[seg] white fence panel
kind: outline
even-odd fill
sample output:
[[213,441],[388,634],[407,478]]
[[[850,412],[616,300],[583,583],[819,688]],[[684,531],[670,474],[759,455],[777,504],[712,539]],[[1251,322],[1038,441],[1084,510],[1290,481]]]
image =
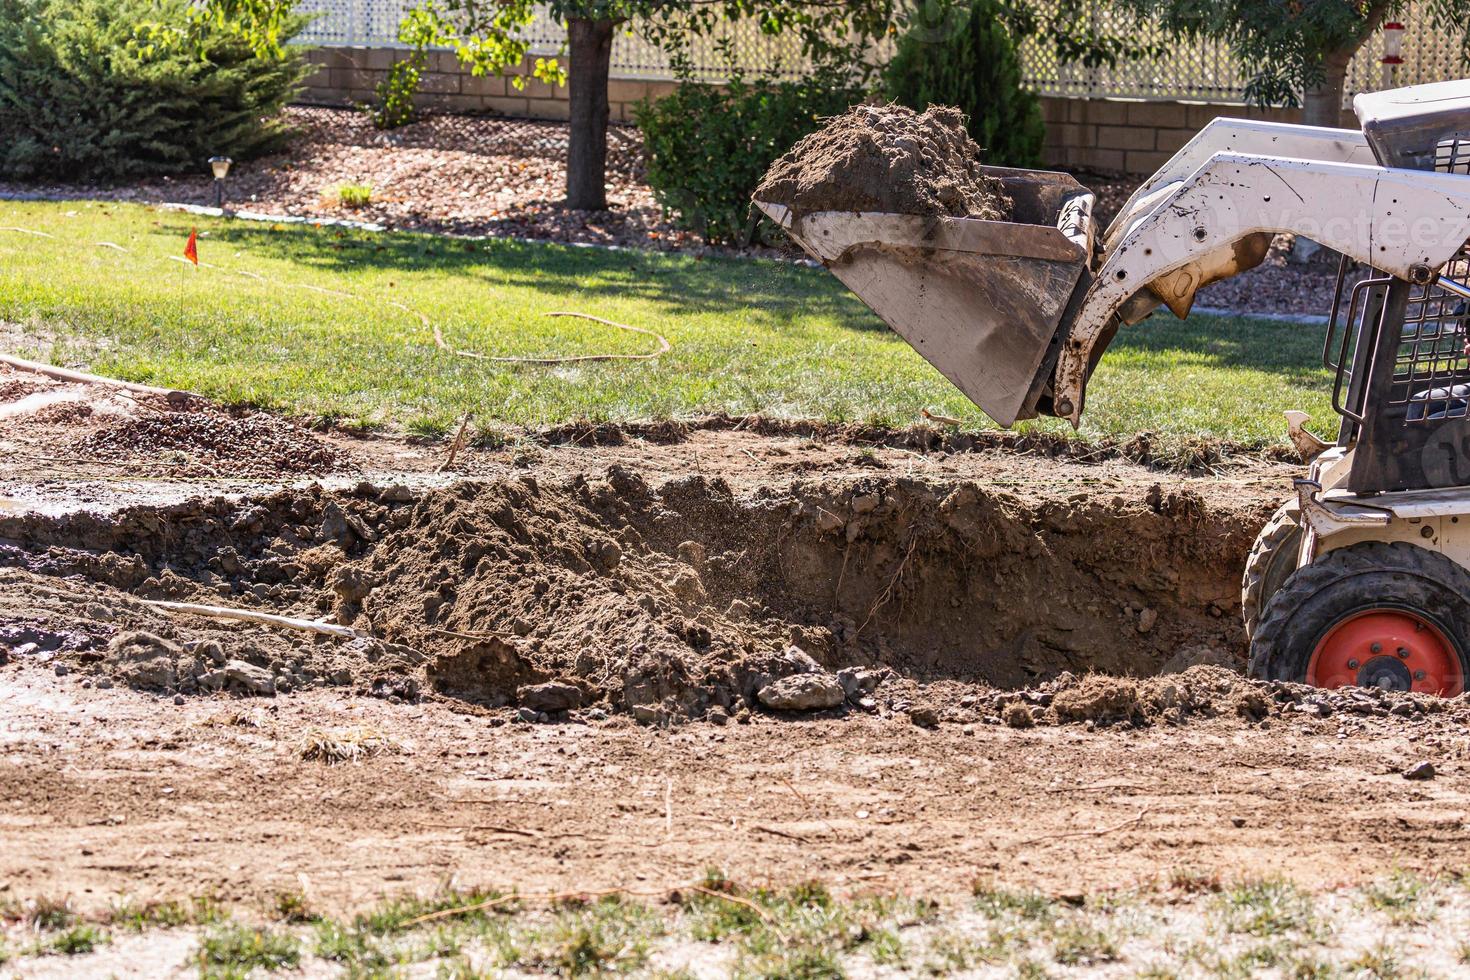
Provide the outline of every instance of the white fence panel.
[[[1052,49],[1033,37],[1021,44],[1027,83],[1041,94],[1076,97],[1240,102],[1248,76],[1225,46],[1215,42],[1173,40],[1154,24],[1138,24],[1105,0],[1096,0],[1087,13],[1097,27],[1116,33],[1134,35],[1139,42],[1164,45],[1165,54],[1159,58],[1127,62],[1112,68],[1059,63]],[[1350,70],[1349,93],[1470,75],[1462,60],[1457,38],[1434,29],[1426,12],[1414,8],[1406,20],[1403,63],[1392,76],[1386,75],[1380,61],[1383,50],[1382,34],[1375,35],[1358,55]],[[318,15],[301,40],[311,44],[338,46],[398,46],[397,25],[414,0],[302,0],[302,10]],[[795,38],[764,36],[748,21],[731,27],[735,68],[752,74],[770,73],[785,77],[796,77],[805,70]],[[674,75],[663,52],[627,31],[615,41],[612,63],[615,78],[670,79]],[[697,77],[708,81],[727,78],[732,67],[720,54],[713,38],[696,39],[693,54]],[[530,39],[537,54],[556,53],[565,41],[564,28],[542,15],[531,27]],[[1054,0],[1037,0],[1043,6]]]

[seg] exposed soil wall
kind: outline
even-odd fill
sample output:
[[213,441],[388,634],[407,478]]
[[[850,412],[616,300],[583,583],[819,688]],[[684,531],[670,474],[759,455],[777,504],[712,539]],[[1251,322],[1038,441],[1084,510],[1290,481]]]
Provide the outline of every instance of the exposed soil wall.
[[[1262,513],[1213,509],[1191,493],[1088,494],[1037,500],[975,484],[877,476],[858,481],[800,483],[737,495],[721,480],[692,476],[653,486],[637,473],[616,465],[597,477],[469,481],[427,494],[363,484],[354,491],[285,490],[245,501],[212,500],[98,516],[0,518],[0,566],[11,566],[9,591],[54,649],[123,682],[186,694],[252,686],[218,672],[235,660],[264,669],[275,688],[347,683],[384,696],[415,697],[424,689],[488,706],[521,705],[552,712],[600,705],[650,721],[764,707],[824,708],[864,697],[883,678],[1024,687],[1071,671],[1145,675],[1198,662],[1233,663],[1241,651],[1236,592],[1240,567]],[[311,617],[329,616],[376,638],[355,643],[223,623],[202,630],[138,603],[138,598],[213,602]],[[68,604],[51,577],[71,575],[104,589],[105,597]]]

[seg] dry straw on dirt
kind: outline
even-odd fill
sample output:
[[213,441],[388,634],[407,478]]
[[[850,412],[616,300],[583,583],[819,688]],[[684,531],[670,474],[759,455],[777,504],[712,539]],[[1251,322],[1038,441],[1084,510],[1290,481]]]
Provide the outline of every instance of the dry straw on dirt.
[[387,754],[402,754],[405,750],[404,744],[374,729],[360,728],[337,730],[313,728],[304,733],[301,741],[300,756],[305,761],[322,761],[330,765],[345,762],[356,762],[370,757]]

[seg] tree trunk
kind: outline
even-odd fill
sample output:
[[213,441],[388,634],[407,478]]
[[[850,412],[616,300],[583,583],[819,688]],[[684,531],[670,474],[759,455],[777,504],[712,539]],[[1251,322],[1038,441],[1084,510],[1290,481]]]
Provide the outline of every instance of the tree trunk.
[[575,210],[606,210],[606,164],[609,111],[608,93],[611,47],[617,22],[609,19],[569,18],[568,23],[570,130],[567,170],[567,206]]
[[1304,121],[1305,125],[1340,128],[1343,96],[1345,91],[1347,70],[1357,52],[1383,23],[1391,5],[1389,0],[1374,0],[1367,8],[1357,36],[1344,49],[1328,52],[1323,59],[1324,77],[1322,83],[1304,93]]
[[1323,64],[1324,76],[1321,82],[1304,93],[1304,105],[1303,120],[1306,125],[1340,129],[1343,98],[1346,84],[1346,73],[1354,51],[1331,53],[1324,58]]

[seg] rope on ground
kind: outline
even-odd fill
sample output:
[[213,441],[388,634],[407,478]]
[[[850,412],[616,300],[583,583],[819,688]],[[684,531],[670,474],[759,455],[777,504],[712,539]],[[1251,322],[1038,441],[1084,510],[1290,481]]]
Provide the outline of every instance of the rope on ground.
[[[537,365],[557,365],[561,364],[627,360],[640,361],[655,360],[673,348],[665,336],[648,329],[629,325],[579,312],[558,311],[545,314],[550,317],[567,317],[583,319],[654,338],[659,344],[659,351],[641,354],[623,354],[611,353],[548,357],[491,356],[473,351],[456,349],[446,342],[439,327],[435,324],[432,328],[436,346],[455,355],[492,362]],[[417,313],[427,326],[428,319]]]
[[348,627],[318,621],[297,619],[249,610],[156,600],[138,600],[144,604],[173,613],[197,615],[212,618],[249,622],[356,639],[371,638],[370,634]]
[[176,399],[189,394],[173,389],[167,389],[119,380],[63,368],[39,362],[32,361],[12,355],[0,353],[0,362],[16,369],[40,374],[57,380],[77,383],[106,385],[137,393],[160,396],[165,398]]

